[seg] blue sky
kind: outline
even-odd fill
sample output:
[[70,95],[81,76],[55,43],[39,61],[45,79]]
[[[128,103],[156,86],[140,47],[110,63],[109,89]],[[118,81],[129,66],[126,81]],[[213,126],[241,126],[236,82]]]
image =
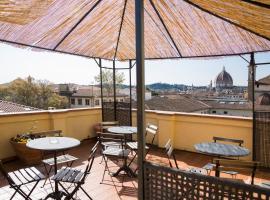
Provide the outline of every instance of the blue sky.
[[[90,84],[94,83],[94,76],[99,75],[99,69],[93,60],[76,56],[47,52],[39,52],[16,48],[8,45],[1,44],[0,47],[1,68],[0,79],[0,83],[6,83],[18,77],[26,77],[30,75],[37,79],[48,80],[55,83],[67,83]],[[225,66],[226,70],[230,73],[234,81],[234,85],[247,85],[247,67],[248,63],[238,56],[232,57],[209,59],[188,59],[166,60],[146,61],[146,84],[157,82],[201,85],[208,85],[210,80],[214,80],[217,74],[221,71],[223,66]],[[256,80],[259,79],[270,74],[270,65],[265,65],[257,68]],[[263,53],[255,55],[256,62],[270,62],[270,53]],[[135,82],[135,75],[132,78],[133,85]],[[128,63],[124,64],[120,66],[128,66]],[[128,75],[126,72],[126,80],[128,80]],[[106,67],[111,63],[105,63]],[[244,56],[248,59],[249,59],[249,56]],[[135,74],[134,69],[132,74]]]

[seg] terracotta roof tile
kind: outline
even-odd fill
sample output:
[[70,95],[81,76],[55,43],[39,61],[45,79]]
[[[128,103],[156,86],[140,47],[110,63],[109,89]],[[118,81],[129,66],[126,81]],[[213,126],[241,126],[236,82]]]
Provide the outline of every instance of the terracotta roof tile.
[[33,111],[40,110],[42,109],[32,107],[19,104],[7,101],[1,100],[0,101],[0,113],[9,113],[18,112],[22,112]]

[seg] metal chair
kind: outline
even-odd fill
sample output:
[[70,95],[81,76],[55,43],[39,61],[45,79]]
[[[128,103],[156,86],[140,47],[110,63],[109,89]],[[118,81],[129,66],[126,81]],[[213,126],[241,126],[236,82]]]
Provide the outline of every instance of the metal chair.
[[[150,133],[152,138],[151,139],[150,145],[147,145],[145,147],[146,151],[146,155],[148,154],[150,150],[150,146],[151,146],[155,143],[154,142],[158,129],[158,127],[157,126],[152,124],[148,124],[146,128],[145,138],[146,137],[147,137]],[[132,141],[134,142],[127,142],[127,146],[133,151],[135,152],[135,153],[130,162],[128,165],[129,166],[130,166],[132,162],[133,162],[137,155],[138,151],[138,142],[136,141]]]
[[[49,181],[51,186],[53,189],[51,181],[49,178],[51,172],[54,167],[54,157],[52,157],[53,152],[43,152],[42,158],[42,162],[44,166],[47,178],[46,176],[46,178],[42,187],[44,187],[47,181],[48,179]],[[74,161],[78,160],[78,158],[66,153],[65,151],[62,152],[62,155],[57,156],[57,165],[64,164],[66,164],[66,166],[70,167],[72,166]],[[53,133],[53,136],[61,137],[62,130],[52,130],[51,131],[41,132],[46,135],[52,135]],[[48,166],[49,168],[46,167]]]
[[[83,172],[80,170],[73,168],[68,167],[64,167],[60,170],[59,170],[57,174],[52,177],[52,180],[57,181],[62,188],[63,188],[67,195],[66,196],[65,200],[73,199],[73,197],[78,190],[81,189],[87,197],[91,200],[93,200],[92,199],[88,193],[84,190],[82,186],[85,182],[86,177],[90,174],[91,169],[96,155],[96,153],[98,146],[98,141],[91,150],[90,155],[88,158],[88,164],[87,164],[85,169]],[[76,185],[70,194],[68,190],[63,184],[63,183],[68,183]]]
[[[40,181],[45,179],[45,177],[39,170],[34,167],[32,167],[16,170],[18,171],[8,172],[10,173],[6,172],[6,171],[1,160],[0,161],[0,171],[4,176],[7,180],[11,188],[13,188],[15,191],[11,197],[10,200],[14,198],[17,193],[21,195],[24,199],[29,200],[31,200],[30,196]],[[31,190],[30,190],[28,194],[27,194],[22,190],[22,186],[25,186],[31,183],[35,183]]]
[[[242,146],[244,142],[243,140],[237,139],[227,138],[219,137],[215,137],[214,135],[213,140],[215,143],[218,142],[227,142],[234,143],[240,146]],[[208,163],[201,168],[205,169],[207,172],[207,174],[210,174],[213,169],[214,169],[215,165],[213,162],[212,163]],[[224,171],[222,172],[230,175],[233,177],[237,177],[235,176],[239,173],[235,171]],[[239,156],[238,159],[239,161]]]
[[[253,186],[256,171],[260,164],[259,162],[251,161],[234,160],[222,159],[214,159],[215,168],[214,166],[214,168],[216,177],[220,177],[220,173],[224,173],[224,171],[229,171],[237,169],[242,170],[249,170],[247,171],[251,172],[251,183]],[[241,179],[237,179],[237,181],[239,181],[243,182],[243,180]],[[236,180],[235,178],[234,180]]]
[[[176,156],[175,158],[174,150],[171,144],[171,139],[169,139],[165,145],[164,148],[165,146],[165,150],[169,163],[170,167],[173,168],[180,169],[177,163]],[[193,173],[206,174],[206,170],[202,168],[197,168],[193,167],[188,170],[188,171]],[[171,161],[172,158],[174,162],[174,167],[173,164]]]
[[124,162],[123,166],[119,168],[119,170],[115,173],[116,175],[122,170],[128,172],[126,173],[130,173],[127,164],[128,154],[129,156],[130,151],[129,149],[125,149],[126,145],[126,142],[125,135],[121,134],[101,133],[100,136],[100,141],[101,143],[108,142],[115,142],[120,143],[120,146],[110,146],[102,150],[102,155],[103,159],[105,162],[105,166],[103,174],[101,183],[103,183],[104,178],[106,170],[107,171],[110,173],[110,171],[108,165],[108,160],[123,160]]

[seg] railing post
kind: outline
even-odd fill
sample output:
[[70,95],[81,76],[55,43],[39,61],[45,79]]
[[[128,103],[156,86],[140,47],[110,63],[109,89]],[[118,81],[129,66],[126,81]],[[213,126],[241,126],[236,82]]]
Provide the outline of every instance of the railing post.
[[256,152],[255,154],[256,148],[256,142],[255,144],[256,136],[256,129],[255,124],[256,126],[255,119],[255,64],[254,53],[251,53],[250,60],[250,72],[249,76],[251,76],[251,80],[252,84],[251,90],[252,94],[251,93],[252,106],[253,126],[253,130],[252,135],[253,135],[252,139],[253,143],[252,152],[252,156],[253,160],[256,160]]
[[135,14],[136,36],[136,63],[137,69],[136,67],[137,79],[137,112],[138,142],[138,167],[139,171],[138,178],[138,200],[144,200],[144,170],[145,148],[145,116],[144,111],[145,89],[145,81],[144,58],[144,0],[135,0]]
[[113,90],[114,104],[114,121],[117,121],[117,113],[115,112],[117,112],[116,108],[117,110],[116,101],[116,71],[115,60],[113,60]]
[[[100,86],[101,98],[101,102],[102,116],[102,121],[104,121],[104,117],[103,104],[104,103],[103,100],[103,77],[102,79],[103,75],[102,66],[102,62],[101,58],[99,58],[99,62],[97,63],[99,63],[100,73]],[[95,102],[94,103],[95,105]]]
[[132,76],[132,70],[131,72],[132,68],[132,60],[129,60],[129,81],[130,87],[129,85],[130,92],[129,90],[130,99],[130,103],[129,107],[130,111],[130,126],[132,126],[132,79],[131,74]]

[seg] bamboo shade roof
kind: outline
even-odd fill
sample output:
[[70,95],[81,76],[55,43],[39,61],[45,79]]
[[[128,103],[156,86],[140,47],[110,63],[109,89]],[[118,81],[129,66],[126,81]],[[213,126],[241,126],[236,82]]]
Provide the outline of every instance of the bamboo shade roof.
[[[129,0],[14,0],[2,0],[0,4],[0,41],[21,47],[29,47],[89,57],[122,60],[135,59],[135,0]],[[145,59],[182,58],[212,56],[235,55],[253,52],[270,51],[270,0],[151,0],[145,0]]]

